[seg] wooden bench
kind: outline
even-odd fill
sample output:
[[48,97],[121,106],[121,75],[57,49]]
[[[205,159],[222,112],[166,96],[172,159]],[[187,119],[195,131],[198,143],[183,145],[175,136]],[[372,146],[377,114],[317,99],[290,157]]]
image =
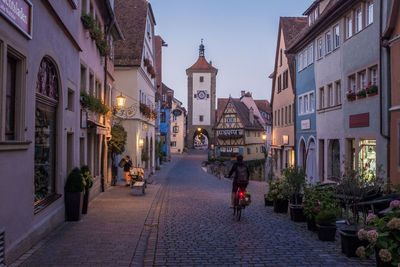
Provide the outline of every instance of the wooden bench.
[[135,192],[136,191],[141,190],[142,194],[145,194],[145,182],[143,181],[138,181],[134,182],[134,183],[132,187],[133,191],[134,194]]

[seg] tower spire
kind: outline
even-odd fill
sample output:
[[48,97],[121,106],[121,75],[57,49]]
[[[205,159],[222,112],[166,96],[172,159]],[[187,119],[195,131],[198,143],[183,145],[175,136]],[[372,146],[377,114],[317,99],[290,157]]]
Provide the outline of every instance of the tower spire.
[[205,53],[205,46],[203,44],[203,37],[201,40],[201,43],[199,47],[199,57],[204,57]]

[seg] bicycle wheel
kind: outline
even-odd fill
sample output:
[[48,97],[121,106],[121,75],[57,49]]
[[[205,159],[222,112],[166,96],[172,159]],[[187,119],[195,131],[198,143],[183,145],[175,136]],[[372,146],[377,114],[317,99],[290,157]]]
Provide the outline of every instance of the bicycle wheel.
[[239,205],[235,208],[237,209],[236,212],[236,220],[239,221],[240,221],[241,216],[241,212],[242,210],[240,205]]

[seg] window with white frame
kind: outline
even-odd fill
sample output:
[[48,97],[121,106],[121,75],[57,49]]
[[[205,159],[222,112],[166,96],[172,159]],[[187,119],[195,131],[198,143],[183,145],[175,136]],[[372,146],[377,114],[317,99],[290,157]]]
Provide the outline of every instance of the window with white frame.
[[303,96],[300,96],[299,99],[299,105],[298,112],[300,115],[303,114]]
[[325,107],[325,96],[324,87],[321,87],[319,90],[319,108],[321,109]]
[[314,92],[310,93],[309,98],[309,110],[310,112],[314,112],[314,107],[315,103],[314,105],[315,100],[314,97],[314,93],[312,93]]
[[367,84],[366,83],[366,72],[364,71],[362,71],[358,73],[358,87],[361,91],[361,89],[365,89]]
[[304,109],[303,107],[304,113],[308,113],[309,112],[308,108],[309,108],[308,104],[309,105],[308,99],[308,95],[305,95],[304,98]]
[[336,81],[335,84],[335,105],[340,105],[341,103],[341,83],[340,81]]
[[332,84],[329,84],[327,88],[328,88],[328,106],[333,106],[334,104],[334,99],[333,88]]
[[353,28],[352,17],[350,14],[347,18],[346,16],[346,37],[349,38],[353,35]]
[[356,22],[355,27],[356,25],[356,31],[357,33],[361,31],[362,29],[362,18],[363,16],[361,6],[358,10],[357,8],[356,15]]
[[[298,110],[298,114],[300,115],[309,114],[313,112],[314,112],[314,94],[313,92],[309,92],[304,94],[303,94],[298,97],[298,106],[299,104]],[[289,113],[291,113],[291,109],[289,109]]]
[[179,133],[179,126],[174,126],[173,129],[173,133]]
[[227,117],[226,120],[227,123],[233,123],[235,121],[234,117]]
[[318,46],[318,59],[322,58],[323,56],[323,41],[321,37],[320,40],[319,38],[317,42]]
[[308,48],[308,52],[309,56],[308,65],[314,64],[313,63],[313,44],[311,44]]
[[355,75],[351,75],[350,77],[349,75],[348,81],[349,87],[349,91],[356,92],[356,82]]
[[377,66],[372,66],[374,67],[369,68],[369,82],[372,84],[377,84]]
[[311,52],[312,52],[309,48],[306,50],[307,54],[307,66],[310,65],[310,64],[312,60],[312,56]]
[[337,26],[334,26],[334,43],[333,48],[335,49],[339,47],[340,45],[340,29],[339,25],[335,25]]
[[374,5],[373,1],[369,1],[368,3],[367,1],[366,8],[366,26],[367,26],[373,23],[373,13]]
[[302,69],[302,55],[300,52],[297,57],[298,63],[298,71],[300,72]]
[[325,48],[326,46],[326,53],[330,53],[332,50],[332,38],[331,33],[329,30],[325,35],[325,39],[326,43]]

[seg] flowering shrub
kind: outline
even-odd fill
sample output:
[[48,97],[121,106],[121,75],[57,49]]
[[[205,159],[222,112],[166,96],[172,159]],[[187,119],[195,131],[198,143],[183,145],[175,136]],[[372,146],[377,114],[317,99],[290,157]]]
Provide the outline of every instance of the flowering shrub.
[[363,259],[364,258],[369,256],[374,252],[378,253],[380,260],[389,263],[397,267],[400,262],[400,201],[395,200],[390,203],[391,211],[387,213],[381,219],[374,215],[368,215],[366,223],[374,229],[368,231],[361,229],[358,233],[359,240],[367,240],[370,244],[366,247],[361,246],[356,250],[356,255]]
[[315,218],[321,210],[331,209],[336,208],[338,203],[334,196],[334,191],[329,188],[323,187],[319,184],[313,186],[305,188],[304,191],[303,203],[302,203],[304,215],[310,219]]
[[270,201],[281,200],[287,200],[288,198],[288,189],[286,184],[284,180],[278,178],[270,183],[270,186],[269,191],[267,197]]
[[373,84],[369,83],[368,88],[367,86],[366,91],[368,95],[372,95],[377,94],[378,90],[378,88],[376,84]]

